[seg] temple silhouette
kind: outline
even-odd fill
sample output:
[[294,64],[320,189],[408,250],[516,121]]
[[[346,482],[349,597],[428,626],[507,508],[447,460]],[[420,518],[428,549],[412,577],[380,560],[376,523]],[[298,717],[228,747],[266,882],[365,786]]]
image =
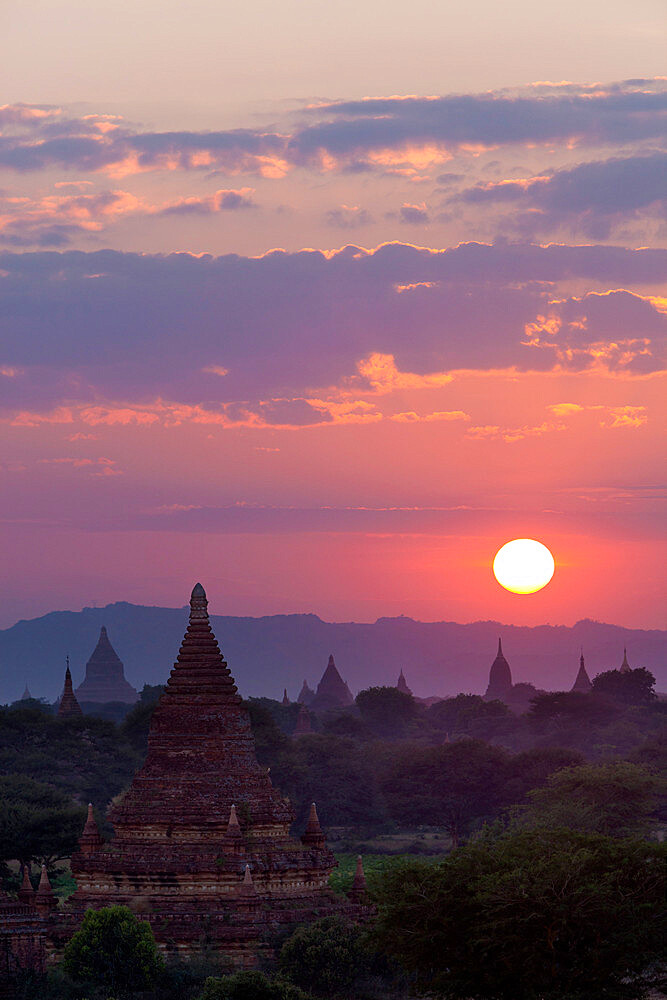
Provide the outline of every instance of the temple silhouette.
[[85,679],[75,690],[80,702],[101,703],[115,702],[135,703],[138,699],[138,692],[125,678],[123,664],[110,642],[106,627],[102,626],[97,644],[86,665]]
[[177,659],[151,721],[147,759],[123,797],[113,805],[108,815],[116,834],[111,842],[103,843],[91,810],[71,866],[78,888],[67,904],[71,917],[81,918],[86,909],[119,904],[131,905],[143,919],[149,920],[161,950],[187,954],[198,951],[205,935],[213,948],[244,967],[255,963],[258,953],[269,948],[266,938],[269,931],[343,910],[353,917],[363,913],[357,905],[340,901],[327,887],[336,861],[327,849],[314,804],[300,844],[288,834],[295,816],[289,802],[273,787],[267,770],[258,763],[248,715],[210,626],[205,591],[199,583],[192,591],[189,622]]

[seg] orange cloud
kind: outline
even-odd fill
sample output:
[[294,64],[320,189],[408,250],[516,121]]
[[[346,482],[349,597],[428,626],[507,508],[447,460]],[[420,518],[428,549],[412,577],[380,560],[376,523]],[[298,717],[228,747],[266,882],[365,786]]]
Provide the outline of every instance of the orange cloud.
[[375,352],[358,362],[357,367],[360,376],[369,383],[373,392],[377,394],[385,394],[397,390],[412,389],[435,388],[444,386],[452,381],[452,375],[445,372],[437,372],[423,375],[399,371],[395,362],[394,355]]

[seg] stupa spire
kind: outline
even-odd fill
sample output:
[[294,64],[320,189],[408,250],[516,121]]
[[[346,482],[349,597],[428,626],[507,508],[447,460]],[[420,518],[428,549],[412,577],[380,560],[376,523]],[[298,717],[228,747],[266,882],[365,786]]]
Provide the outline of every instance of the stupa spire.
[[582,648],[580,658],[580,664],[576,679],[571,691],[586,694],[592,690],[592,684],[585,667],[585,662]]
[[316,808],[316,803],[312,801],[308,820],[304,834],[301,838],[302,843],[307,846],[317,849],[323,849],[325,845],[325,837],[321,828]]
[[291,703],[290,702],[286,688],[284,688],[284,694],[282,700],[282,704],[286,706],[287,706]]
[[83,854],[91,854],[97,851],[103,846],[104,842],[94,817],[93,808],[92,803],[89,802],[86,822],[83,831],[79,840],[79,852]]
[[26,683],[25,687],[21,700],[28,700],[32,699],[32,696],[29,689],[27,682]]
[[41,873],[39,885],[34,900],[35,905],[38,910],[45,913],[57,906],[57,901],[49,880],[45,863],[41,868]]
[[23,870],[23,875],[22,884],[18,893],[18,898],[21,903],[28,905],[33,905],[35,900],[35,893],[30,878],[30,865],[25,863]]
[[363,860],[361,855],[357,856],[355,873],[352,885],[347,895],[353,902],[361,902],[366,895],[367,887],[363,866]]
[[512,688],[512,680],[510,667],[503,653],[501,637],[498,637],[498,651],[495,659],[490,668],[489,683],[486,692],[484,696],[485,700],[499,700],[503,701],[511,694]]
[[627,650],[624,646],[624,652],[623,661],[620,668],[620,672],[625,673],[630,672],[631,668],[628,662],[627,655]]
[[72,684],[69,656],[66,656],[66,667],[64,687],[57,714],[62,717],[69,717],[83,714],[79,704],[74,694]]
[[245,865],[244,875],[239,893],[242,896],[254,896],[258,894],[252,878],[250,864]]

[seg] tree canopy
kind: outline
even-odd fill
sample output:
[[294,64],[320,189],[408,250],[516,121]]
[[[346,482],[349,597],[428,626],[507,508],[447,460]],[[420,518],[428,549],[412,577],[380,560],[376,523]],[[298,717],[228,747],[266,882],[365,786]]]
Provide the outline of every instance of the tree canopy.
[[540,829],[483,839],[451,853],[440,865],[412,862],[388,872],[379,894],[378,944],[417,976],[424,988],[447,1000],[589,1000],[593,997],[611,1000],[636,1000],[645,996],[650,980],[650,968],[664,944],[665,849],[662,845],[583,834],[567,830],[548,831]]
[[138,920],[129,908],[122,906],[114,906],[96,910],[87,910],[80,929],[76,932],[66,946],[63,961],[63,969],[73,980],[98,984],[111,991],[112,995],[128,994],[138,990],[152,988],[162,973],[164,965],[158,953],[152,930],[147,922]]

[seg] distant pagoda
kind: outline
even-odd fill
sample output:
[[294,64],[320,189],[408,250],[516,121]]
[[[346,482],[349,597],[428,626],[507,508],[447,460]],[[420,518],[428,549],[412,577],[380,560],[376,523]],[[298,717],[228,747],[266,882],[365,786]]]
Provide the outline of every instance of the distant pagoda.
[[32,700],[32,696],[28,686],[27,681],[25,687],[25,688],[21,698],[22,701],[28,700]]
[[122,702],[133,703],[138,700],[138,693],[125,678],[123,664],[109,641],[106,627],[102,626],[97,644],[86,666],[85,680],[75,690],[80,701],[95,703]]
[[580,664],[576,679],[571,691],[586,694],[590,693],[593,687],[585,667],[583,650],[580,657]]
[[315,693],[309,686],[306,680],[304,679],[302,687],[297,699],[298,704],[310,705],[315,697]]
[[66,659],[66,668],[64,685],[64,689],[59,704],[57,714],[60,717],[68,717],[79,716],[83,714],[78,701],[73,692],[72,681],[69,663],[69,656]]
[[629,673],[632,669],[629,664],[627,657],[627,650],[624,646],[624,654],[622,663],[619,669],[621,673]]
[[328,880],[335,863],[313,810],[301,845],[288,834],[294,815],[289,802],[273,787],[267,770],[257,762],[249,717],[210,626],[205,591],[199,583],[192,591],[189,623],[177,660],[150,723],[147,759],[123,797],[112,806],[109,816],[116,832],[113,841],[101,846],[91,809],[84,834],[70,864],[78,886],[68,905],[70,913],[82,916],[85,909],[120,904],[130,905],[150,922],[161,950],[187,954],[197,953],[205,936],[215,951],[241,965],[254,965],[258,953],[270,947],[266,939],[281,928],[341,911],[356,915],[328,889]]
[[402,668],[401,670],[396,684],[396,688],[402,693],[407,695],[412,696],[413,693],[407,684]]
[[342,678],[336,667],[333,655],[331,654],[326,668],[317,688],[315,695],[310,706],[315,712],[323,712],[348,706],[354,704],[354,699],[346,683]]
[[489,683],[486,692],[484,696],[485,700],[496,700],[505,701],[512,694],[512,679],[510,667],[503,654],[502,647],[501,638],[499,638],[497,655],[490,668]]

